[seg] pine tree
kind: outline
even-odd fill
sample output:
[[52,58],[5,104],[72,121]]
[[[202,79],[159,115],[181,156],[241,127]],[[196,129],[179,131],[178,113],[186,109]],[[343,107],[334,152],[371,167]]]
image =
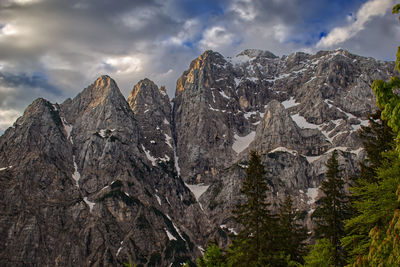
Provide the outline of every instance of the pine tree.
[[303,256],[307,253],[306,246],[306,240],[308,237],[307,228],[302,225],[299,221],[300,216],[300,212],[295,210],[293,206],[293,201],[289,195],[285,200],[279,212],[279,222],[280,242],[282,245],[281,251],[288,256],[291,261],[294,261],[299,263],[303,263]]
[[223,252],[218,246],[216,243],[212,243],[210,244],[209,244],[206,251],[204,255],[197,260],[198,266],[201,267],[227,267],[226,258]]
[[333,266],[334,264],[333,256],[334,252],[334,248],[330,240],[326,238],[322,238],[322,239],[317,240],[316,244],[312,245],[309,253],[305,258],[305,262],[304,266],[307,267],[326,267]]
[[[367,155],[366,159],[360,163],[361,171],[359,176],[354,179],[354,184],[351,188],[351,205],[353,212],[352,218],[345,222],[346,235],[342,239],[342,243],[350,257],[349,261],[354,262],[357,256],[367,254],[371,241],[369,233],[372,228],[376,226],[382,227],[386,226],[395,207],[395,194],[393,184],[396,185],[398,180],[392,175],[395,179],[391,181],[379,174],[383,164],[384,165],[394,166],[392,161],[398,159],[394,156],[389,156],[395,145],[394,139],[394,135],[387,123],[379,119],[381,113],[379,110],[369,118],[369,127],[363,126],[359,133],[362,142]],[[389,170],[385,166],[384,171]]]
[[267,266],[276,260],[277,256],[276,247],[274,247],[276,233],[273,232],[277,229],[277,223],[275,218],[271,214],[269,210],[269,204],[266,200],[266,194],[268,189],[268,185],[265,176],[266,172],[261,162],[260,156],[255,152],[251,152],[245,179],[241,192],[245,195],[246,201],[242,204],[238,205],[233,212],[235,220],[242,225],[242,229],[234,239],[232,244],[229,249],[228,254],[228,260],[231,266]]
[[[400,96],[399,92],[400,84],[400,78],[395,76],[388,82],[377,80],[371,85],[377,99],[377,105],[382,111],[381,117],[392,129],[396,137],[396,150],[385,153],[386,158],[382,165],[377,169],[378,184],[379,188],[375,191],[382,193],[378,198],[369,198],[369,203],[375,204],[365,207],[371,210],[371,214],[379,218],[374,228],[370,231],[371,243],[368,254],[360,255],[355,263],[355,266],[399,266],[400,262],[400,229],[400,218],[397,201],[393,200],[393,190],[400,181],[400,121]],[[396,69],[400,72],[400,45],[397,50]],[[393,6],[393,14],[399,14],[400,10],[400,4]],[[375,207],[385,207],[384,213]],[[389,215],[390,209],[394,212],[394,216]],[[384,223],[391,218],[389,225]],[[373,214],[374,210],[378,215]]]
[[344,234],[344,221],[348,215],[347,198],[344,189],[344,182],[341,177],[336,153],[335,149],[327,163],[328,169],[326,175],[326,180],[322,182],[321,189],[325,195],[317,201],[317,207],[312,216],[312,217],[316,224],[315,230],[317,237],[321,237],[329,239],[334,247],[333,258],[335,266],[342,266],[344,262],[343,250],[340,243],[340,239]]

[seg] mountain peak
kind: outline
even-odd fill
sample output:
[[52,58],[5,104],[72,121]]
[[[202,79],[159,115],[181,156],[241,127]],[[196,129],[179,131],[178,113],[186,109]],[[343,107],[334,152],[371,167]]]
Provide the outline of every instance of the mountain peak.
[[259,57],[270,58],[275,59],[273,58],[278,58],[278,56],[274,55],[272,52],[264,50],[256,49],[247,49],[236,55],[239,56],[243,56],[245,55],[249,57],[250,58],[255,58]]
[[130,106],[134,113],[138,111],[138,106],[151,106],[156,103],[162,104],[160,103],[166,104],[164,102],[168,103],[169,99],[166,93],[165,87],[159,88],[154,82],[147,78],[141,80],[135,85],[131,91],[127,100]]

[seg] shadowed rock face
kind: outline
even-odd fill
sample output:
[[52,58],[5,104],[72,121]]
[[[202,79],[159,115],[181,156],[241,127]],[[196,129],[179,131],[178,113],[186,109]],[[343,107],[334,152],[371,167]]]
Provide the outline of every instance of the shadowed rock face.
[[205,232],[200,228],[207,223],[200,222],[201,218],[194,215],[199,213],[200,207],[174,170],[173,158],[155,165],[147,157],[141,142],[143,135],[134,114],[113,80],[103,75],[76,97],[58,105],[54,105],[43,99],[38,99],[28,107],[23,116],[0,139],[0,166],[8,166],[0,172],[1,210],[0,232],[2,243],[0,262],[4,265],[11,264],[15,266],[29,265],[48,266],[105,266],[123,264],[130,256],[136,262],[148,263],[159,266],[183,262],[200,253],[193,243],[202,243],[202,238],[192,233]]
[[40,99],[35,100],[18,120],[0,138],[0,239],[0,264],[18,266],[99,266],[120,265],[131,257],[134,262],[150,266],[175,266],[197,257],[210,239],[216,237],[220,243],[226,245],[229,241],[228,234],[239,230],[231,215],[232,208],[243,199],[240,193],[250,149],[258,151],[266,168],[270,189],[268,196],[274,210],[290,194],[299,209],[304,211],[304,223],[311,226],[310,218],[326,168],[325,163],[334,149],[340,150],[339,161],[345,178],[358,173],[358,160],[365,156],[356,132],[366,122],[366,115],[375,109],[375,99],[369,85],[376,79],[387,79],[393,74],[394,64],[353,55],[343,50],[323,51],[313,55],[301,53],[278,57],[270,52],[252,49],[244,51],[234,58],[226,58],[212,51],[207,51],[193,61],[177,82],[176,93],[172,108],[165,90],[147,79],[137,82],[126,101],[115,83],[109,76],[102,76],[76,96],[59,105]]
[[155,158],[154,162],[158,160],[165,162],[172,161],[174,158],[173,140],[171,130],[171,107],[169,98],[164,87],[158,88],[153,82],[148,79],[144,79],[134,86],[128,98],[128,102],[133,112],[140,129],[140,141],[149,156]]

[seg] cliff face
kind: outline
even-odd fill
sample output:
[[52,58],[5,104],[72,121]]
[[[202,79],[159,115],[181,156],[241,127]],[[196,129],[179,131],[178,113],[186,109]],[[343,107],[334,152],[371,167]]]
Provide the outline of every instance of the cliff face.
[[339,150],[341,167],[345,178],[358,173],[358,161],[364,157],[357,131],[363,125],[367,125],[366,116],[375,110],[375,98],[369,85],[376,79],[387,79],[393,74],[394,64],[354,55],[344,50],[323,51],[313,55],[297,53],[279,58],[268,51],[246,50],[233,58],[225,58],[216,52],[208,51],[192,62],[189,68],[178,80],[173,112],[177,153],[187,157],[178,159],[179,165],[182,170],[182,179],[190,183],[205,183],[210,185],[207,191],[199,198],[214,227],[212,235],[217,235],[223,244],[227,232],[234,231],[236,226],[231,217],[230,211],[241,200],[240,185],[245,176],[244,170],[249,151],[254,150],[262,154],[263,163],[266,167],[269,181],[272,185],[269,200],[277,208],[280,203],[289,193],[297,206],[305,212],[305,223],[311,226],[310,215],[314,207],[314,203],[319,194],[318,188],[326,170],[325,163],[334,149]]
[[367,124],[366,116],[375,109],[375,99],[369,85],[376,79],[387,79],[393,74],[394,64],[353,55],[343,50],[320,52],[314,55],[296,53],[289,56],[278,57],[267,51],[246,50],[233,58],[226,58],[215,52],[207,51],[192,62],[177,82],[176,93],[172,107],[164,89],[146,78],[134,86],[126,101],[114,81],[108,76],[101,77],[75,97],[59,105],[40,99],[34,101],[20,118],[0,138],[0,237],[0,264],[54,266],[97,266],[121,264],[131,258],[148,266],[175,266],[197,257],[209,239],[216,237],[222,245],[228,243],[228,233],[238,231],[229,211],[241,200],[240,190],[250,149],[261,153],[271,187],[269,198],[275,210],[288,193],[304,214],[304,223],[310,225],[309,217],[319,193],[318,189],[326,170],[325,163],[334,149],[339,150],[339,161],[345,178],[358,172],[358,161],[365,156],[356,132],[363,125]]
[[171,160],[152,160],[157,154],[149,151],[143,135],[147,131],[142,131],[134,113],[111,78],[104,75],[75,98],[57,106],[40,98],[29,106],[22,117],[0,138],[0,166],[7,166],[1,173],[1,232],[2,246],[0,259],[3,265],[71,266],[92,266],[117,265],[127,261],[129,256],[136,262],[149,263],[154,266],[164,266],[170,263],[181,263],[200,252],[193,244],[201,242],[192,233],[200,232],[203,224],[200,218],[194,216],[200,209],[191,193],[174,171],[173,156],[169,153]]

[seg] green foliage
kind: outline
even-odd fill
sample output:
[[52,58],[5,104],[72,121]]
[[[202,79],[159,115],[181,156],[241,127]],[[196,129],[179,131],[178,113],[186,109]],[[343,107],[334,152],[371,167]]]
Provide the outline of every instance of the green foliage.
[[342,238],[344,234],[344,221],[348,216],[348,212],[347,197],[344,190],[344,182],[340,175],[339,165],[337,160],[336,151],[334,151],[327,163],[328,169],[326,175],[326,180],[322,182],[321,189],[325,195],[317,201],[318,205],[312,216],[316,224],[315,230],[317,237],[321,237],[329,239],[334,248],[333,259],[336,267],[342,265],[344,260],[343,250],[340,243],[340,238]]
[[326,238],[322,238],[322,239],[317,240],[316,244],[312,246],[311,247],[309,254],[305,257],[305,265],[303,266],[310,267],[323,267],[334,266],[334,251],[335,249],[330,240]]
[[[343,245],[347,250],[352,262],[359,255],[368,253],[370,242],[369,231],[378,224],[382,227],[387,224],[393,209],[393,201],[395,198],[395,193],[392,186],[397,184],[396,178],[392,174],[393,180],[389,181],[383,176],[381,172],[386,171],[386,166],[391,166],[397,159],[395,155],[388,156],[394,152],[386,152],[394,149],[395,144],[394,141],[394,134],[384,121],[380,121],[380,111],[369,117],[369,127],[362,127],[359,134],[363,144],[364,148],[367,153],[367,158],[360,164],[361,168],[360,175],[354,179],[354,184],[351,188],[351,204],[354,213],[353,217],[345,222],[346,236],[341,240]],[[378,176],[379,171],[381,175]]]
[[[353,190],[355,198],[354,205],[358,213],[356,217],[353,218],[346,223],[346,228],[350,230],[348,236],[342,241],[346,246],[355,243],[352,253],[353,257],[354,266],[399,266],[399,249],[398,212],[396,209],[398,205],[394,191],[397,187],[400,181],[400,162],[399,158],[400,152],[400,81],[399,77],[393,77],[387,82],[380,80],[374,81],[372,87],[377,99],[377,106],[382,110],[381,119],[393,130],[396,141],[395,151],[388,148],[386,152],[379,151],[375,154],[368,154],[369,158],[379,157],[374,167],[376,175],[371,175],[372,180],[360,179],[359,180]],[[400,46],[397,51],[396,68],[400,72]],[[393,6],[393,14],[399,14],[400,8],[400,4]],[[365,237],[367,232],[369,232],[368,238]],[[391,140],[386,141],[390,144]]]
[[[400,10],[400,4],[398,4],[394,6],[392,10],[392,14],[399,14]],[[400,17],[399,15],[399,19],[400,21]]]
[[373,81],[372,88],[377,98],[377,105],[382,111],[382,120],[386,120],[388,124],[396,134],[396,140],[398,144],[400,138],[399,134],[400,126],[400,98],[397,94],[400,87],[400,79],[397,77],[392,77],[389,82],[387,82],[380,80]]
[[[400,266],[400,210],[396,209],[394,212],[394,215],[389,224],[387,231],[383,231],[383,230],[376,226],[370,231],[371,243],[368,254],[360,255],[357,258],[353,266]],[[400,186],[397,190],[397,196],[399,196]]]
[[226,257],[223,252],[218,246],[217,244],[213,243],[214,244],[209,244],[205,253],[202,257],[197,260],[197,263],[199,267],[226,267],[227,265],[226,261]]
[[281,252],[288,256],[290,260],[294,262],[303,263],[303,256],[307,253],[306,246],[306,239],[308,238],[307,229],[299,221],[301,213],[293,208],[293,203],[289,195],[284,202],[279,212],[279,229],[278,231],[280,243],[282,244]]
[[278,227],[276,220],[269,210],[269,203],[266,202],[266,194],[268,187],[265,177],[266,172],[261,162],[260,156],[255,152],[251,152],[250,157],[246,171],[246,177],[241,192],[245,195],[246,199],[245,203],[239,204],[233,212],[236,221],[242,225],[242,229],[234,239],[232,244],[228,252],[228,262],[234,266],[265,266],[273,262],[276,258],[277,249],[276,244],[276,236],[275,231]]

